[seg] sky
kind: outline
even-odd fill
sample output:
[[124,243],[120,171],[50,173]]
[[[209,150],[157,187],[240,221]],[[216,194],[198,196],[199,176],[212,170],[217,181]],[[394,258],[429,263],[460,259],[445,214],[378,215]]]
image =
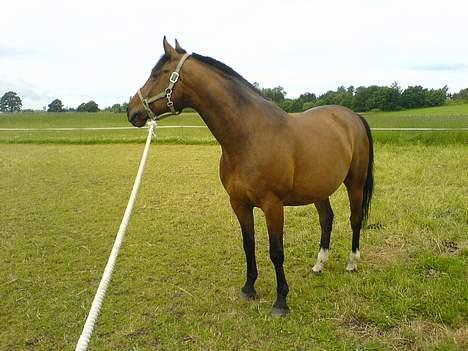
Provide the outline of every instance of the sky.
[[12,89],[22,98],[24,108],[41,109],[58,97],[66,107],[76,107],[83,102],[95,100],[101,108],[126,101],[147,79],[151,70],[163,52],[162,41],[164,34],[172,44],[176,37],[184,49],[215,58],[230,66],[251,82],[259,82],[262,87],[284,86],[288,97],[294,98],[305,92],[312,92],[318,95],[341,86],[389,85],[396,81],[400,86],[419,85],[430,88],[440,88],[447,85],[452,93],[468,87],[468,1],[464,0],[347,0],[308,1],[302,0],[270,1],[146,0],[119,1],[99,0],[2,1],[0,20],[0,96]]

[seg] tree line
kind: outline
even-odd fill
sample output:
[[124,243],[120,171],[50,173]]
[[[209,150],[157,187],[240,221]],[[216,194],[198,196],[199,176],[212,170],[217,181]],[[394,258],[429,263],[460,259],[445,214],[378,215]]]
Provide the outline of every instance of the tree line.
[[[47,107],[47,112],[97,112],[101,111],[101,110],[96,102],[92,100],[85,103],[84,102],[75,108],[68,108],[64,107],[62,101],[59,99],[54,99]],[[102,111],[120,113],[126,112],[127,107],[128,103],[125,102],[121,104],[117,103],[103,109]]]
[[[60,99],[56,98],[46,107],[44,105],[43,111],[52,112],[99,112],[101,110],[96,102],[92,100],[87,102],[83,102],[75,108],[71,107],[65,107]],[[10,112],[10,113],[23,111],[26,112],[34,112],[34,110],[26,109],[27,110],[22,109],[22,101],[15,91],[9,91],[2,96],[0,100],[0,111],[3,112]],[[129,103],[125,102],[121,104],[118,103],[108,107],[104,108],[102,111],[121,113],[125,112]]]
[[[317,97],[314,93],[307,92],[302,94],[297,98],[287,98],[287,93],[282,86],[271,88],[262,88],[258,83],[254,83],[255,87],[268,99],[274,102],[287,112],[301,112],[313,107],[332,104],[346,106],[357,112],[376,111],[393,111],[405,109],[445,105],[447,101],[468,102],[468,88],[462,89],[457,93],[449,94],[447,86],[437,89],[430,89],[419,86],[409,86],[403,90],[396,82],[389,86],[382,86],[372,85],[367,87],[361,86],[357,88],[340,86],[335,90],[331,90]],[[101,110],[96,102],[92,100],[82,103],[75,108],[65,107],[59,98],[52,101],[44,110],[48,112],[97,112]],[[13,91],[8,91],[0,98],[0,112],[18,112],[22,110],[22,99]],[[117,103],[103,109],[102,111],[121,113],[127,112],[128,102]]]
[[[96,102],[92,100],[88,102],[84,103],[84,102],[80,104],[77,108],[65,108],[62,103],[60,99],[56,99],[50,103],[47,108],[47,112],[97,112],[101,111],[101,110]],[[126,111],[128,105],[127,101],[121,104],[117,103],[103,109],[102,111],[118,113],[122,113]]]
[[447,86],[437,89],[431,89],[425,88],[419,85],[415,86],[410,86],[403,90],[396,82],[389,86],[380,86],[374,85],[366,87],[362,86],[356,88],[352,86],[346,88],[343,86],[339,87],[335,90],[331,90],[317,97],[314,93],[307,92],[302,94],[296,99],[287,98],[287,94],[283,87],[279,86],[274,88],[261,88],[258,83],[254,83],[258,90],[266,97],[278,105],[287,112],[301,112],[317,106],[334,104],[348,107],[357,112],[376,111],[392,111],[415,108],[438,106],[444,105],[450,100],[460,102],[468,102],[468,88],[462,89],[457,93],[449,94]]

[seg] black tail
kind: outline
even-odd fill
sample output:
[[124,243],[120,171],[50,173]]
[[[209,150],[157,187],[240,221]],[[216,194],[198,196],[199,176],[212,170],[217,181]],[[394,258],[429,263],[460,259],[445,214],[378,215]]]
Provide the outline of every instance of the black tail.
[[373,140],[370,128],[367,122],[363,117],[359,115],[360,118],[366,130],[367,135],[369,143],[369,155],[367,176],[363,191],[363,197],[362,212],[363,214],[361,227],[364,228],[368,218],[370,211],[374,185],[373,173],[374,163]]

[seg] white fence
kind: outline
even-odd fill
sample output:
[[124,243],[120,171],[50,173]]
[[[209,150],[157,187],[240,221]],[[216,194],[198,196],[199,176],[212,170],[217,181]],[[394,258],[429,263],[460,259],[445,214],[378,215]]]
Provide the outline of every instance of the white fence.
[[[0,131],[88,131],[111,130],[142,130],[135,127],[93,127],[89,128],[69,127],[62,127],[58,128],[0,128]],[[391,128],[378,127],[374,128],[371,128],[371,130],[378,131],[468,131],[468,128],[402,128]],[[181,125],[168,125],[166,126],[158,126],[157,129],[184,128],[208,128],[205,126]]]

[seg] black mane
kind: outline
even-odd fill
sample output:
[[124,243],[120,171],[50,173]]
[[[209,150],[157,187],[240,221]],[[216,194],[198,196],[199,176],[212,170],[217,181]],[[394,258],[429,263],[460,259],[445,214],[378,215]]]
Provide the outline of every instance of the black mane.
[[[261,93],[259,89],[252,84],[242,76],[230,67],[223,63],[217,60],[207,56],[200,55],[196,53],[192,53],[191,56],[195,59],[206,64],[216,68],[223,72],[227,75],[236,79],[260,96],[264,98],[263,94]],[[154,67],[151,72],[151,76],[155,76],[160,69],[169,61],[169,57],[163,54],[158,61]],[[185,53],[184,49],[183,52],[177,52],[181,53]]]
[[223,63],[217,60],[207,56],[200,55],[196,53],[192,53],[191,56],[197,60],[204,63],[214,67],[222,71],[227,75],[237,79],[257,94],[262,97],[264,97],[257,87],[252,84],[242,76],[230,67]]
[[157,70],[158,72],[167,61],[168,63],[169,57],[164,54],[163,54],[158,61],[154,67],[151,72],[151,76],[155,76],[157,72]]

